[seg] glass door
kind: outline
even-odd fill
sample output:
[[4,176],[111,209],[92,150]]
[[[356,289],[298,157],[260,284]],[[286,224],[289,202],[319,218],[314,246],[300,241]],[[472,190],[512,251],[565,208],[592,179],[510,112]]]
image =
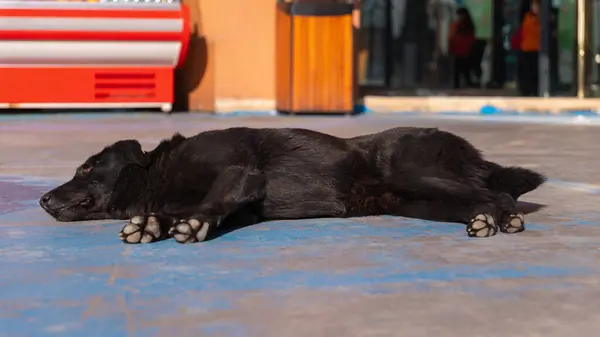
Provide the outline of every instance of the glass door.
[[444,62],[445,50],[439,48],[444,47],[445,39],[441,36],[447,29],[444,19],[450,20],[453,14],[454,0],[422,0],[418,1],[404,0],[390,0],[390,89],[397,93],[413,95],[428,94],[430,90],[442,87],[448,82],[447,76],[451,73]]
[[358,54],[358,82],[361,87],[372,88],[383,88],[387,87],[388,60],[388,25],[389,0],[362,0],[361,7]]
[[590,13],[588,17],[588,42],[589,46],[588,50],[591,54],[589,58],[588,64],[590,68],[589,75],[590,73],[590,94],[594,97],[600,97],[600,0],[591,0],[588,6]]

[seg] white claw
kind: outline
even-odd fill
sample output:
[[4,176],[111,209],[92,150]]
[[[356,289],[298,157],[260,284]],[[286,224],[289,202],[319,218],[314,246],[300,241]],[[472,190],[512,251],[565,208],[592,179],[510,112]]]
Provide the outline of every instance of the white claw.
[[156,236],[158,236],[160,232],[160,225],[158,220],[154,217],[149,217],[147,221],[146,228],[145,226],[146,231],[151,233],[155,235]]
[[192,233],[191,232],[190,226],[186,224],[181,224],[176,227],[176,228],[179,233],[188,234]]
[[486,215],[484,214],[479,214],[474,218],[477,220],[486,221],[487,219]]
[[130,223],[138,225],[142,224],[144,222],[144,218],[141,216],[135,216],[130,219]]
[[484,221],[478,220],[471,224],[471,228],[478,230],[483,228],[487,226],[487,225]]
[[143,243],[148,243],[152,242],[153,238],[151,235],[148,234],[144,234],[140,242]]
[[207,222],[205,222],[202,224],[202,228],[198,232],[196,235],[197,240],[200,242],[204,241],[206,239],[210,226],[211,225]]
[[191,227],[195,230],[199,229],[201,225],[200,221],[199,221],[195,219],[190,219],[187,221]]
[[136,232],[126,237],[126,241],[129,243],[138,243],[140,242],[141,234],[140,232]]
[[131,224],[127,224],[123,229],[122,232],[126,235],[133,233],[139,230],[139,227]]
[[514,218],[509,222],[511,226],[516,227],[521,227],[523,226],[523,222],[518,218]]
[[178,243],[184,243],[189,237],[188,235],[182,234],[175,234],[174,237]]
[[487,228],[483,228],[485,229],[482,229],[476,233],[476,236],[479,237],[486,237],[488,235],[489,231],[489,229]]

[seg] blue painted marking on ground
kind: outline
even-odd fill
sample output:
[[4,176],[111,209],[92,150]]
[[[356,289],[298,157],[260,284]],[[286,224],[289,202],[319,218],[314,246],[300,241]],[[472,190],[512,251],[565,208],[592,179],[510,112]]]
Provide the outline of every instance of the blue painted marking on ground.
[[489,123],[517,123],[542,124],[577,125],[600,126],[600,115],[596,114],[579,114],[575,113],[555,114],[532,112],[526,112],[506,111],[495,113],[467,112],[447,111],[432,112],[398,111],[397,112],[375,113],[366,115],[367,119],[374,115],[382,122],[405,117],[416,117],[423,120],[432,119],[443,119],[471,121]]
[[569,115],[567,114],[555,115],[551,114],[527,113],[520,112],[516,113],[481,114],[476,113],[447,112],[445,113],[435,113],[430,115],[424,114],[419,115],[419,117],[430,118],[440,118],[447,119],[466,120],[482,122],[511,123],[524,123],[547,124],[559,124],[582,125],[596,126],[600,125],[600,116]]
[[528,114],[548,116],[554,115],[573,116],[586,116],[597,117],[599,113],[595,110],[589,109],[565,109],[561,110],[558,114],[554,114],[548,110],[541,110],[520,112],[515,110],[510,110],[502,109],[492,105],[485,105],[480,108],[480,113],[486,115],[505,115],[524,114]]
[[595,213],[597,214],[582,214],[580,215],[581,219],[566,219],[563,223],[563,225],[568,227],[591,226],[596,227],[600,226],[600,221],[597,219],[600,219],[600,213]]
[[[347,258],[366,263],[357,262],[357,266],[332,275],[329,270],[291,270],[285,268],[286,262],[301,259],[316,259],[337,249],[351,252],[351,247],[376,242],[377,238],[398,239],[415,248],[407,239],[439,233],[463,239],[464,229],[437,224],[407,225],[404,220],[396,220],[397,227],[352,226],[337,220],[308,220],[284,224],[274,222],[240,230],[204,244],[182,246],[170,240],[150,245],[131,246],[128,253],[123,253],[126,246],[118,241],[116,234],[121,225],[116,222],[83,226],[30,226],[20,229],[1,229],[0,250],[4,267],[9,273],[1,277],[4,291],[0,296],[1,300],[29,298],[56,300],[63,298],[82,299],[91,294],[108,296],[115,290],[106,286],[106,275],[96,275],[91,270],[119,265],[143,276],[143,280],[135,278],[115,280],[116,285],[132,287],[147,294],[159,295],[163,289],[175,286],[182,291],[219,290],[217,291],[284,289],[299,286],[313,288],[365,285],[420,281],[451,281],[461,278],[479,279],[536,276],[545,277],[571,274],[572,268],[514,264],[498,265],[481,267],[465,266],[441,266],[429,269],[418,269],[424,265],[420,261],[408,259],[402,246],[386,245],[380,250],[355,252]],[[32,273],[45,275],[42,288]],[[195,282],[180,285],[177,280],[191,279]],[[289,255],[280,255],[282,249],[290,249]],[[417,226],[422,228],[423,235],[415,233]],[[268,266],[280,266],[271,271]]]
[[599,116],[598,112],[593,110],[568,110],[563,112],[564,114],[569,115],[580,116],[597,117]]

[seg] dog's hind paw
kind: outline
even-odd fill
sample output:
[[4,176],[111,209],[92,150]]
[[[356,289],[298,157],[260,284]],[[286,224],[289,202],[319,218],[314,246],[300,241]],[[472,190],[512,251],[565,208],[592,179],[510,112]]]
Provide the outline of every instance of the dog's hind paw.
[[146,243],[150,243],[158,240],[162,237],[162,232],[159,221],[155,216],[151,215],[149,216],[133,216],[130,220],[123,228],[119,234],[119,236],[123,242],[131,244]]
[[169,231],[169,236],[173,237],[177,242],[182,243],[192,243],[205,241],[207,237],[210,229],[214,226],[218,225],[218,223],[207,220],[204,220],[192,218],[185,220],[181,220],[172,227]]
[[513,234],[525,231],[525,223],[524,216],[521,212],[516,214],[513,214],[509,216],[507,220],[499,225],[499,228],[501,232],[509,234]]
[[493,217],[487,213],[477,214],[473,219],[472,218],[469,222],[467,226],[467,233],[469,237],[476,237],[478,238],[489,237],[497,234],[498,228]]

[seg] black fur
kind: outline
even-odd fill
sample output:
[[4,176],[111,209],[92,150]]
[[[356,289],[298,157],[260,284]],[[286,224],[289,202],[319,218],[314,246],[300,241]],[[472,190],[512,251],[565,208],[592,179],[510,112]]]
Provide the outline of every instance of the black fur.
[[240,226],[268,220],[326,217],[348,217],[386,214],[424,219],[472,224],[477,214],[490,214],[489,235],[495,234],[495,222],[502,231],[515,212],[516,198],[540,186],[546,179],[540,174],[520,167],[504,167],[484,160],[480,152],[464,139],[453,134],[433,128],[396,128],[373,134],[346,139],[304,129],[269,129],[231,128],[204,132],[188,139],[178,134],[162,142],[152,152],[144,153],[136,140],[124,140],[107,147],[87,160],[77,171],[73,179],[42,196],[39,204],[58,221],[72,221],[98,219],[126,219],[140,215],[146,218],[152,214],[160,221],[160,230],[154,231],[152,241],[166,238],[177,222],[186,219],[197,219],[214,227]]

